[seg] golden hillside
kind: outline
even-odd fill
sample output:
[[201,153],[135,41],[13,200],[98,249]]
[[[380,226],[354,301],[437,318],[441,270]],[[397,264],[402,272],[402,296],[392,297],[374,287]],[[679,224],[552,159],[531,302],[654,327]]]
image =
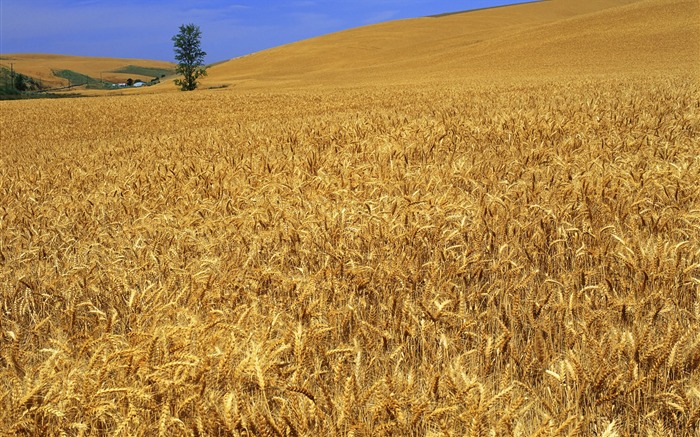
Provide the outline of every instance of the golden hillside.
[[501,80],[514,77],[570,76],[608,74],[657,74],[671,71],[697,74],[700,56],[700,3],[693,0],[595,0],[591,1],[553,0],[470,12],[389,22],[350,30],[303,41],[232,60],[211,69],[207,83],[234,83],[241,86],[302,85],[349,85],[375,83],[413,83],[417,81],[459,80],[463,78]]
[[106,81],[116,83],[125,81],[129,78],[140,79],[147,81],[153,78],[146,75],[140,75],[128,72],[124,73],[114,72],[130,66],[155,69],[174,69],[174,64],[170,62],[139,59],[94,57],[47,54],[10,54],[1,56],[0,65],[9,68],[13,62],[15,71],[34,78],[41,79],[45,86],[61,86],[66,84],[66,79],[55,76],[53,71],[70,70],[97,79],[101,78]]

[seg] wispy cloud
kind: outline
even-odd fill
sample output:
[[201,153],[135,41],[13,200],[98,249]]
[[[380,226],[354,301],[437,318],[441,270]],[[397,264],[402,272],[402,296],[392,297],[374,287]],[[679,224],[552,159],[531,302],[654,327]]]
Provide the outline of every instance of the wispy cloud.
[[310,12],[293,12],[287,15],[291,20],[293,26],[305,28],[311,30],[320,30],[332,28],[341,24],[342,24],[342,20],[327,14]]
[[385,21],[391,20],[397,18],[399,15],[400,11],[396,10],[386,10],[384,11],[379,11],[372,14],[367,17],[363,22],[365,24],[370,24]]
[[306,8],[313,7],[318,5],[318,1],[313,1],[310,0],[306,1],[295,1],[291,2],[292,7],[301,7]]

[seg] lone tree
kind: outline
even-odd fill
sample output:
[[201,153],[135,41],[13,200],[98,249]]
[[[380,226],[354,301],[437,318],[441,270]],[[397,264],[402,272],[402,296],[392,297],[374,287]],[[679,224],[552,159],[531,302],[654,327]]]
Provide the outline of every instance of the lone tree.
[[172,37],[174,44],[175,58],[178,62],[176,73],[183,75],[183,79],[176,79],[175,84],[181,87],[181,91],[191,91],[196,89],[198,85],[197,79],[207,74],[204,64],[204,58],[207,54],[200,47],[201,32],[199,26],[192,24],[179,26],[179,33]]

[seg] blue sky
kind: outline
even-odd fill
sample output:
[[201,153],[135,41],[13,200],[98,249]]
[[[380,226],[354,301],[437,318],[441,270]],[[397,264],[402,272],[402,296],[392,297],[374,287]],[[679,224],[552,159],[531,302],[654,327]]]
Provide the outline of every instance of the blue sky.
[[171,39],[181,24],[192,23],[200,26],[202,33],[202,47],[208,54],[205,62],[210,63],[228,59],[295,41],[354,27],[390,20],[523,2],[523,0],[481,0],[467,1],[423,0],[229,0],[0,0],[0,54],[15,53],[48,53],[95,56],[138,58],[173,61],[173,48]]

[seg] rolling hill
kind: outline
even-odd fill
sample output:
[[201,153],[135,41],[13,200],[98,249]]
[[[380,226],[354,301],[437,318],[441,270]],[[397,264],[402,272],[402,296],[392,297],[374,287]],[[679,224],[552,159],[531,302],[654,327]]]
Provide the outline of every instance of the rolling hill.
[[207,83],[234,84],[245,87],[346,86],[354,85],[466,80],[501,80],[511,78],[539,78],[563,75],[568,76],[622,74],[641,75],[675,73],[699,75],[700,69],[700,3],[693,0],[596,0],[590,1],[553,0],[499,8],[388,22],[349,30],[307,40],[231,60],[211,69]]
[[[97,81],[102,80],[113,83],[124,82],[129,78],[147,81],[156,76],[174,70],[174,64],[170,62],[136,59],[93,57],[47,54],[7,54],[0,57],[0,66],[8,68],[12,62],[15,71],[30,77],[41,80],[46,87],[56,87],[65,86],[72,76],[88,76],[90,81]],[[64,72],[61,77],[56,75],[55,72]]]
[[[237,58],[212,66],[203,83],[205,88],[232,85],[243,88],[346,87],[350,86],[475,81],[499,82],[514,79],[528,80],[575,76],[680,74],[700,77],[700,3],[694,0],[546,0],[516,5],[387,22],[348,30],[297,42]],[[120,83],[130,78],[151,79],[154,71],[172,70],[174,64],[162,61],[35,54],[9,54],[0,59],[0,65],[7,66],[13,61],[16,71],[41,80],[48,86],[65,86],[67,79],[54,75],[59,70]],[[172,91],[175,87],[159,87],[159,91]]]

